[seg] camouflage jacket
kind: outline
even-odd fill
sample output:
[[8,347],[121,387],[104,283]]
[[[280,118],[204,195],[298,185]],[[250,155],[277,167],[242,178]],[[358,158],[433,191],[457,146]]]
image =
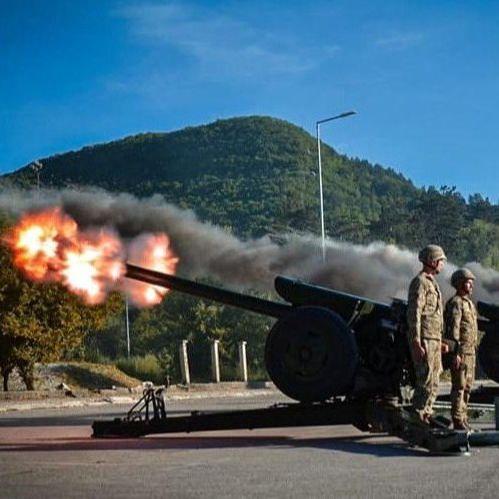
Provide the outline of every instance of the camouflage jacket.
[[443,308],[441,294],[439,287],[433,276],[420,272],[410,283],[408,298],[407,318],[408,326],[408,336],[410,341],[425,339],[441,339],[443,330]]
[[478,338],[478,332],[477,313],[474,305],[470,298],[456,295],[447,302],[445,309],[445,337],[454,340],[458,343],[458,353],[471,355],[475,354]]

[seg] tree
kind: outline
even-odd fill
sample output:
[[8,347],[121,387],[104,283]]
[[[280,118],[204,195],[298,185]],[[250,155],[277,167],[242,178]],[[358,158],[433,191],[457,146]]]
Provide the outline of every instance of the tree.
[[153,308],[140,311],[132,324],[133,340],[133,353],[140,355],[155,354],[169,369],[167,373],[173,381],[180,380],[178,357],[178,348],[181,341],[185,339],[189,341],[189,357],[193,378],[209,380],[210,364],[210,344],[212,340],[219,340],[221,363],[224,369],[234,371],[237,365],[239,340],[247,341],[247,347],[250,371],[261,375],[264,371],[263,363],[265,339],[272,321],[269,317],[259,315],[207,300],[201,299],[173,291],[166,296],[162,303]]
[[422,191],[419,197],[413,202],[409,204],[410,215],[409,217],[405,243],[408,247],[418,248],[430,243],[438,244],[444,248],[447,255],[452,259],[458,261],[462,260],[462,240],[458,235],[466,223],[466,204],[464,198],[452,187],[442,186],[439,191],[433,187]]
[[499,227],[495,224],[489,223],[478,219],[473,221],[471,225],[463,228],[460,233],[460,236],[465,243],[466,250],[464,254],[464,262],[476,261],[483,265],[499,269]]
[[24,279],[20,272],[13,267],[9,251],[0,245],[0,371],[3,377],[4,390],[8,389],[9,376],[14,368],[18,369],[28,389],[34,389],[33,367],[36,362],[48,362],[57,360],[80,345],[87,331],[103,329],[108,318],[118,306],[117,296],[112,296],[105,304],[92,307],[86,306],[79,298],[65,290],[61,285],[33,283]]
[[491,204],[488,198],[484,199],[481,194],[474,194],[469,196],[468,205],[468,216],[470,220],[479,219],[489,222],[497,222],[497,207]]

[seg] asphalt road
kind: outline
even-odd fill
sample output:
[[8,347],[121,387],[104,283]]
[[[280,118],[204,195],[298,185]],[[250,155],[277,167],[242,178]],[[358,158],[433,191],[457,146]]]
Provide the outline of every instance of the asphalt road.
[[[127,408],[120,405],[58,410],[38,410],[0,414],[0,497],[12,498],[97,497],[328,497],[402,497],[497,497],[499,489],[499,448],[481,448],[468,457],[432,457],[426,451],[412,449],[398,439],[385,436],[364,434],[350,426],[227,431],[169,435],[125,440],[98,440],[90,438],[92,420],[101,417],[110,418],[122,415]],[[211,399],[172,402],[169,407],[174,411],[261,407],[284,398]]]

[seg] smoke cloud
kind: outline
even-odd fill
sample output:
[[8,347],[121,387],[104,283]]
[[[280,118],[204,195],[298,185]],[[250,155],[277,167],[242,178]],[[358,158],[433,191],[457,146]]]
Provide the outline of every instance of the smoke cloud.
[[[106,226],[114,228],[123,238],[133,238],[143,233],[166,232],[171,239],[172,246],[179,259],[178,274],[190,277],[213,277],[229,287],[272,290],[275,275],[282,274],[387,303],[393,298],[406,298],[409,282],[420,268],[416,253],[393,245],[377,242],[365,246],[329,240],[326,249],[326,263],[322,262],[319,239],[311,236],[284,235],[279,243],[265,237],[258,239],[242,241],[218,227],[198,220],[192,211],[179,209],[158,195],[145,199],[139,199],[129,194],[113,194],[100,190],[91,189],[82,191],[68,190],[16,191],[11,190],[0,193],[0,208],[16,216],[24,212],[52,206],[59,206],[85,229],[94,226]],[[475,296],[478,300],[499,303],[499,272],[486,268],[475,262],[467,265],[477,276]],[[457,267],[449,262],[438,279],[446,296],[453,294],[449,282],[450,276]]]

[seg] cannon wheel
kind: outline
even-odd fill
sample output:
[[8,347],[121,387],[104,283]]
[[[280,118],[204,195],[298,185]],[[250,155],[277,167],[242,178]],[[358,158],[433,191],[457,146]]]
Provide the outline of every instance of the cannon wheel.
[[497,382],[499,382],[499,331],[492,331],[485,334],[480,343],[478,354],[479,362],[483,370],[488,377]]
[[265,352],[265,362],[270,378],[283,393],[293,399],[304,402],[323,401],[337,395],[345,395],[351,387],[358,363],[358,352],[354,336],[340,316],[327,308],[308,306],[298,308],[277,322],[271,330],[267,338]]

